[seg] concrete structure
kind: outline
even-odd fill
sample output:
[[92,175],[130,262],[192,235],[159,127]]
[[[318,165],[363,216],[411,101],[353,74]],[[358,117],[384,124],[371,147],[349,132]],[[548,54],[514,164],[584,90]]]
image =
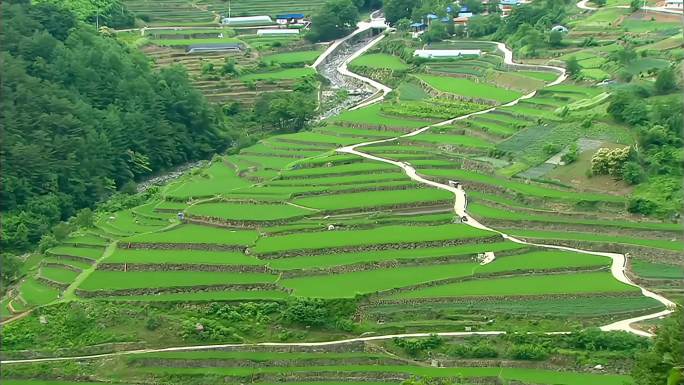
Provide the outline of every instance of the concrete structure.
[[481,56],[481,50],[476,49],[472,50],[416,50],[413,55],[416,56],[429,59],[434,58],[452,58],[464,56]]
[[258,29],[257,31],[257,35],[260,36],[269,36],[278,35],[282,36],[285,35],[298,35],[300,30],[296,29]]
[[214,52],[238,52],[242,50],[242,46],[240,43],[232,42],[228,42],[226,43],[213,43],[193,44],[186,47],[186,53],[191,54],[191,53]]
[[252,25],[263,23],[265,24],[269,24],[273,23],[272,19],[268,16],[259,16],[237,17],[229,17],[231,18],[226,17],[222,19],[222,24],[229,25],[251,24]]
[[564,26],[560,25],[557,25],[553,27],[552,26],[551,31],[555,32],[568,33],[568,28]]
[[297,24],[299,24],[303,22],[304,18],[304,14],[298,13],[289,13],[291,14],[286,14],[276,15],[276,23],[280,25]]

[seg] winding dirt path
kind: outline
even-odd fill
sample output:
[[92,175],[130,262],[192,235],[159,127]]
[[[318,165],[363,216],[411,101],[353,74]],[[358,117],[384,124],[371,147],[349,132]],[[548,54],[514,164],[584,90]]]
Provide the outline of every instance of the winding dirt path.
[[[661,317],[672,313],[675,304],[666,298],[634,283],[626,276],[626,258],[623,254],[592,251],[568,247],[530,242],[511,236],[482,224],[468,214],[466,210],[467,204],[467,196],[465,190],[461,187],[455,187],[430,180],[418,174],[415,168],[406,162],[396,161],[380,157],[359,151],[358,148],[371,145],[396,141],[402,138],[415,136],[432,128],[450,124],[455,121],[466,119],[472,116],[483,114],[495,110],[500,107],[495,107],[476,112],[424,127],[403,135],[392,138],[372,141],[347,146],[337,149],[338,152],[351,154],[400,167],[408,177],[417,182],[451,192],[455,195],[454,211],[459,217],[467,219],[464,224],[473,227],[501,234],[503,238],[520,244],[601,256],[611,258],[611,272],[614,278],[623,283],[639,288],[644,296],[655,299],[667,307],[665,310],[643,316],[630,318],[600,327],[603,331],[618,330],[627,331],[638,335],[650,337],[652,334],[630,326],[636,322]],[[499,50],[503,52],[505,64],[521,68],[540,67],[559,73],[557,79],[545,86],[551,86],[561,83],[568,77],[564,68],[549,66],[529,66],[513,62],[513,52],[502,43],[494,42]],[[537,92],[534,91],[502,106],[512,106],[525,99],[533,97]],[[359,75],[358,79],[364,78]]]

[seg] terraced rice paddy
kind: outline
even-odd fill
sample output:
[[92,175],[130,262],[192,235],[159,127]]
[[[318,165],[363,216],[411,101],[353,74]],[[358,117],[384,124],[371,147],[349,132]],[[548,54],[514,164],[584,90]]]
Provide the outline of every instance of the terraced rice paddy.
[[503,103],[511,101],[523,95],[518,92],[504,89],[485,83],[481,83],[465,78],[442,77],[431,75],[417,75],[415,76],[435,89],[443,92],[455,94],[470,98],[492,100]]
[[[97,217],[96,230],[103,238],[91,234],[72,239],[47,251],[48,256],[12,295],[15,310],[52,303],[63,297],[100,303],[150,307],[151,312],[176,306],[197,309],[197,319],[189,320],[195,343],[223,341],[305,340],[321,336],[286,325],[277,334],[260,330],[250,336],[234,318],[234,309],[220,309],[228,334],[208,337],[199,329],[216,327],[205,320],[207,310],[244,303],[256,309],[314,299],[355,306],[353,333],[405,332],[415,330],[526,330],[532,326],[555,331],[569,323],[576,329],[662,309],[661,303],[641,295],[639,288],[619,282],[610,274],[610,258],[513,243],[496,233],[468,226],[453,214],[453,193],[415,183],[395,166],[334,151],[341,146],[394,137],[437,122],[508,102],[557,78],[553,73],[529,71],[507,72],[491,44],[443,42],[434,47],[481,48],[489,53],[480,58],[428,63],[398,87],[399,99],[344,112],[309,130],[274,136],[198,167],[161,189],[160,195],[142,205]],[[359,150],[412,165],[420,175],[438,182],[460,181],[471,200],[466,210],[487,225],[517,237],[603,250],[608,245],[669,254],[684,250],[676,224],[634,219],[624,214],[625,196],[511,177],[537,164],[542,143],[576,141],[564,131],[558,109],[566,105],[589,109],[604,90],[572,84],[549,87],[519,104],[426,130],[419,134]],[[293,352],[258,351],[210,351],[159,353],[123,358],[117,363],[134,379],[167,378],[190,382],[198,376],[215,376],[229,382],[270,384],[284,377],[294,384],[337,384],[331,380],[351,375],[348,384],[405,379],[412,375],[515,381],[538,384],[622,384],[631,380],[627,376],[586,374],[506,367],[432,367],[412,365],[381,352]],[[304,43],[245,35],[236,37],[254,49],[248,54],[228,58],[249,69],[238,77],[213,80],[199,76],[203,59],[222,66],[223,56],[195,58],[169,48],[147,47],[159,66],[181,62],[195,74],[198,87],[222,103],[236,96],[283,90],[315,72],[303,66],[314,61],[322,51]],[[199,23],[225,7],[221,2],[202,0],[190,9],[168,0],[169,9],[149,10],[149,1],[129,0],[142,11],[148,10],[154,23],[172,22],[186,13]],[[359,57],[349,66],[402,72],[413,68],[394,56],[372,52]],[[681,279],[681,270],[671,265],[636,260],[630,267],[642,279]],[[255,0],[233,6],[265,13],[280,9],[308,11],[319,4],[287,3],[270,7]],[[578,57],[583,70],[600,70],[605,63],[602,57]],[[619,132],[620,128],[600,121],[591,128],[597,136]],[[174,39],[161,32],[155,44],[183,45],[195,39]],[[303,44],[296,51],[274,50],[280,43]],[[268,325],[277,318],[270,313],[257,324]],[[10,316],[8,296],[3,302],[3,317]],[[12,380],[8,384],[43,384],[36,381]],[[166,327],[183,321],[164,319]]]
[[409,68],[409,66],[403,62],[398,57],[386,54],[377,53],[375,54],[366,54],[361,56],[350,63],[350,65],[353,69],[354,66],[378,69],[401,70],[405,70]]

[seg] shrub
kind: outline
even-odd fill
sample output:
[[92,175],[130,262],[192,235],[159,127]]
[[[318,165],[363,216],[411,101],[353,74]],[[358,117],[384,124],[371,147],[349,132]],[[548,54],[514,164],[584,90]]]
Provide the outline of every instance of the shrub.
[[525,344],[521,345],[517,345],[512,347],[508,350],[508,354],[510,358],[521,360],[533,360],[537,361],[546,359],[549,355],[548,350],[541,346],[530,344]]
[[561,156],[561,161],[565,164],[570,164],[576,161],[579,157],[579,148],[576,144],[572,144],[567,152]]
[[622,175],[623,167],[624,163],[629,159],[631,152],[631,146],[613,149],[605,148],[601,148],[593,155],[591,162],[591,170],[594,175],[609,175],[619,177]]

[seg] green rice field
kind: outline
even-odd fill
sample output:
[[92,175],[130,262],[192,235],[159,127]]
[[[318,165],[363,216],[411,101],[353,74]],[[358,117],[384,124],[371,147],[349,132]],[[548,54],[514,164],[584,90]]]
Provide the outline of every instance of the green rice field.
[[523,95],[518,92],[504,89],[485,83],[476,82],[472,80],[464,78],[447,77],[443,77],[431,75],[422,75],[415,75],[418,78],[439,91],[456,94],[472,98],[485,99],[492,100],[503,103],[513,100]]
[[602,272],[600,273],[586,273],[530,276],[528,277],[496,278],[485,280],[474,280],[421,289],[392,296],[391,298],[428,298],[451,297],[485,296],[536,295],[584,293],[599,292],[639,292],[638,288],[624,284],[613,279],[610,273]]

